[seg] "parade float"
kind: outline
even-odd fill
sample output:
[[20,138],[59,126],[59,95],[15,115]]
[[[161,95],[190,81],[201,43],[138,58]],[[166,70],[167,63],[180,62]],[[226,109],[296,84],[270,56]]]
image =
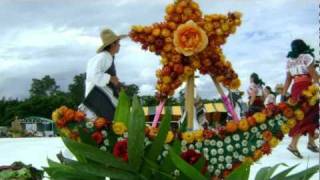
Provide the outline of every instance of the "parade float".
[[[124,92],[120,93],[119,102],[114,119],[99,118],[89,120],[83,112],[70,109],[64,106],[53,112],[52,117],[57,126],[66,146],[75,156],[76,160],[66,159],[60,163],[49,160],[49,167],[44,169],[52,179],[72,179],[99,180],[108,177],[113,179],[220,179],[237,176],[235,169],[246,167],[263,156],[270,154],[277,145],[296,123],[304,118],[304,113],[318,102],[317,95],[318,87],[312,86],[304,92],[304,96],[299,102],[295,102],[291,99],[277,105],[267,107],[261,112],[257,112],[252,116],[242,119],[235,113],[222,87],[229,89],[237,89],[240,85],[240,81],[230,62],[226,60],[221,48],[229,35],[236,32],[236,27],[241,24],[241,13],[235,12],[224,15],[217,14],[203,15],[198,4],[190,0],[177,0],[167,6],[164,21],[147,26],[133,26],[130,35],[133,41],[140,43],[143,49],[153,52],[160,56],[163,67],[155,72],[158,79],[156,87],[159,104],[153,122],[150,126],[145,123],[144,112],[136,96],[131,102]],[[204,75],[209,75],[218,91],[228,112],[232,118],[222,128],[206,127],[196,129],[193,125],[195,120],[194,115],[194,75],[197,70]],[[161,119],[160,116],[166,101],[182,83],[186,83],[185,105],[186,119],[179,129],[170,129],[171,114],[169,110]]]

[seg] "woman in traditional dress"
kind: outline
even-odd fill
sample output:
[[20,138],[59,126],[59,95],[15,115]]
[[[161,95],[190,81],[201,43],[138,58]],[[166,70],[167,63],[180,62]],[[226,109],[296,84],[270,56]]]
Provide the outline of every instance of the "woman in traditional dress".
[[[307,89],[310,85],[315,84],[319,84],[319,77],[314,67],[314,57],[313,50],[302,40],[298,39],[291,42],[291,51],[287,54],[288,59],[286,68],[287,70],[287,75],[286,79],[282,93],[282,97],[284,97],[290,85],[292,84],[291,91],[291,98],[293,101],[297,101],[301,100],[301,96],[303,91]],[[319,150],[315,143],[315,131],[319,126],[319,107],[318,103],[314,106],[310,107],[305,113],[303,121],[298,121],[294,128],[292,128],[288,135],[293,138],[288,148],[288,150],[298,157],[303,158],[297,147],[298,141],[302,134],[303,135],[308,134],[309,136],[307,148],[313,152],[319,153]]]
[[272,90],[270,86],[266,86],[264,89],[264,98],[265,96],[264,104],[266,107],[275,105],[276,103],[276,98],[274,94],[275,94]]
[[264,109],[263,92],[263,87],[261,87],[265,84],[259,77],[256,73],[252,73],[250,77],[250,85],[247,91],[247,92],[249,96],[249,106],[247,114],[247,116],[251,116],[252,115],[256,112],[262,111],[263,107]]

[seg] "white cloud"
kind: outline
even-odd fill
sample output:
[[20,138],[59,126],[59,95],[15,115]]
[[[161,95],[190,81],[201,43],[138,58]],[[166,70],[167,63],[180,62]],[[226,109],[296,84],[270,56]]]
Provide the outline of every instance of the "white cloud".
[[[138,24],[146,25],[163,20],[165,5],[173,1],[165,0],[150,1],[146,0],[112,0],[108,1],[100,0],[95,1],[83,0],[75,2],[70,0],[64,1],[51,1],[29,0],[25,1],[9,0],[2,0],[0,4],[0,31],[2,35],[0,39],[0,96],[21,97],[27,97],[32,78],[40,78],[47,74],[56,78],[58,83],[65,89],[75,74],[84,72],[87,60],[95,54],[96,48],[100,45],[99,32],[103,27],[111,27],[118,33],[127,33],[131,25]],[[273,86],[284,81],[286,57],[291,41],[296,38],[304,39],[319,52],[318,27],[318,2],[314,0],[271,0],[267,1],[259,0],[227,0],[221,1],[199,0],[204,13],[221,13],[225,14],[229,11],[239,11],[243,13],[243,22],[236,33],[230,36],[227,42],[223,47],[225,55],[232,63],[242,81],[241,91],[248,87],[249,77],[252,72],[257,72],[267,84]],[[141,50],[139,46],[128,39],[121,42],[122,48],[116,59],[116,65],[120,79],[128,84],[135,83],[139,85],[141,94],[154,94],[154,87],[156,82],[155,71],[159,66],[159,58],[151,53]],[[198,92],[202,97],[212,98],[218,95],[209,77],[202,77],[197,80]]]

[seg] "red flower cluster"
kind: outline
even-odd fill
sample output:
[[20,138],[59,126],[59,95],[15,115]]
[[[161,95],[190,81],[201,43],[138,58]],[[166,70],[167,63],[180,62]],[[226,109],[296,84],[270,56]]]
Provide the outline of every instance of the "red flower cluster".
[[125,161],[127,162],[128,160],[128,156],[127,145],[128,141],[126,138],[125,140],[119,141],[115,144],[113,151],[113,155],[116,157],[121,158]]
[[190,150],[190,149],[187,151],[182,153],[181,155],[182,159],[183,159],[190,164],[195,164],[202,155],[201,154],[196,152],[195,150]]
[[262,145],[261,150],[264,154],[270,154],[271,152],[271,148],[269,144],[267,143],[266,143]]
[[103,134],[99,131],[94,132],[91,136],[91,137],[97,144],[101,144],[103,141]]

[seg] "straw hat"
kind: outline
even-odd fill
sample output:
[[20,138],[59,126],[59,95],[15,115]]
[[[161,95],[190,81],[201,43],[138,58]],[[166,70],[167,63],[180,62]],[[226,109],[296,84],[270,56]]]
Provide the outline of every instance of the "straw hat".
[[117,35],[110,29],[103,29],[100,34],[100,37],[102,41],[102,45],[98,48],[97,53],[100,53],[105,48],[110,45],[114,42],[123,38],[127,37],[127,35]]

